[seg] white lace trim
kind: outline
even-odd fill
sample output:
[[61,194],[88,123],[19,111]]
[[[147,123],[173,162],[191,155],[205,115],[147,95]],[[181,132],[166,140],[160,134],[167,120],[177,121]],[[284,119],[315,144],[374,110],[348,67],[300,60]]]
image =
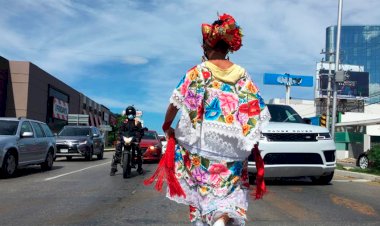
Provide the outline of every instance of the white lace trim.
[[183,105],[184,98],[180,93],[179,94],[177,90],[174,90],[171,97],[170,98],[170,103],[172,103],[177,109],[181,109]]
[[[249,190],[240,188],[238,188],[226,196],[221,197],[215,196],[211,193],[207,195],[202,197],[196,189],[196,187],[192,188],[188,185],[185,179],[177,179],[186,195],[185,199],[182,195],[181,197],[177,196],[171,197],[168,188],[167,190],[166,197],[173,201],[178,203],[187,205],[191,205],[195,207],[201,211],[200,214],[203,215],[212,214],[212,215],[216,214],[220,212],[227,213],[234,221],[232,225],[245,225],[246,218],[238,214],[234,207],[239,207],[247,210],[248,206],[248,194]],[[213,205],[209,204],[213,203]]]
[[211,160],[240,161],[248,157],[255,143],[259,141],[262,129],[266,126],[270,118],[270,114],[266,106],[260,114],[260,119],[253,130],[248,136],[244,136],[240,124],[229,125],[221,122],[204,120],[202,124],[197,124],[196,128],[194,129],[188,115],[184,110],[177,125],[175,133],[178,144],[179,144],[192,153],[198,154]]

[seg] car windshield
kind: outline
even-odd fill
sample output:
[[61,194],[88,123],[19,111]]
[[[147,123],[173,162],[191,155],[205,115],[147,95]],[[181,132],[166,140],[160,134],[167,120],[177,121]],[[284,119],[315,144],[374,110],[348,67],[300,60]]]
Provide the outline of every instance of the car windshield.
[[156,140],[156,138],[155,133],[151,132],[144,132],[144,135],[142,139],[155,140]]
[[303,120],[295,110],[289,106],[285,105],[273,105],[269,104],[267,105],[271,116],[271,122],[281,122],[300,123],[304,123],[304,121]]
[[18,123],[18,121],[0,121],[0,135],[15,135],[17,131]]
[[65,128],[57,135],[62,136],[89,136],[90,134],[90,129],[88,128],[80,128],[68,127],[70,128]]

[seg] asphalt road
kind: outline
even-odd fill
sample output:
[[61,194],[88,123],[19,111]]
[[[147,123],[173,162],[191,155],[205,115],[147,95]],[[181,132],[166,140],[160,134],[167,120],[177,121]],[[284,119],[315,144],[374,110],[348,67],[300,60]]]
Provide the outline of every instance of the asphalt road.
[[[188,207],[169,201],[164,194],[154,191],[152,187],[143,186],[143,179],[149,176],[155,168],[157,164],[143,164],[147,172],[143,177],[134,172],[133,178],[123,180],[120,169],[114,177],[109,176],[110,164],[112,152],[107,152],[103,160],[96,160],[89,162],[79,159],[68,161],[58,158],[52,171],[42,172],[38,166],[33,166],[19,171],[17,177],[9,179],[0,179],[0,225],[191,225],[188,220]],[[312,185],[308,178],[267,181],[269,192],[262,200],[250,200],[247,225],[380,225],[380,183],[343,176],[337,173],[331,185],[323,186]]]

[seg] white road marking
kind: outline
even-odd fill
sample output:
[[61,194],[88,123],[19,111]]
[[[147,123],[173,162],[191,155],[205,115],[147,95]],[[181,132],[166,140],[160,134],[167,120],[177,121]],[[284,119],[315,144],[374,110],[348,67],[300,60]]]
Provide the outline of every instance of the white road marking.
[[59,178],[60,177],[61,177],[72,174],[76,173],[92,168],[107,164],[109,164],[112,162],[110,161],[105,163],[104,163],[96,165],[95,165],[88,167],[78,170],[66,173],[52,177],[50,177],[43,180],[47,181]]
[[371,180],[361,179],[348,179],[344,180],[331,180],[334,182],[371,182]]

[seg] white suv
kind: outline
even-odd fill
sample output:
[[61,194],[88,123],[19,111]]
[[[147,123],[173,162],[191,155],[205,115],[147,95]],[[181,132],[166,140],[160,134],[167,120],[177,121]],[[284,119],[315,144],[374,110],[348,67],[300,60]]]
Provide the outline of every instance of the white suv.
[[[259,145],[260,152],[265,164],[265,178],[274,177],[296,177],[309,176],[315,184],[327,184],[332,180],[336,164],[335,154],[336,150],[335,144],[327,128],[307,124],[294,109],[286,105],[281,105],[267,104],[271,115],[271,120],[267,126],[263,129]],[[252,177],[257,173],[253,155],[249,156],[249,162],[248,169]]]

